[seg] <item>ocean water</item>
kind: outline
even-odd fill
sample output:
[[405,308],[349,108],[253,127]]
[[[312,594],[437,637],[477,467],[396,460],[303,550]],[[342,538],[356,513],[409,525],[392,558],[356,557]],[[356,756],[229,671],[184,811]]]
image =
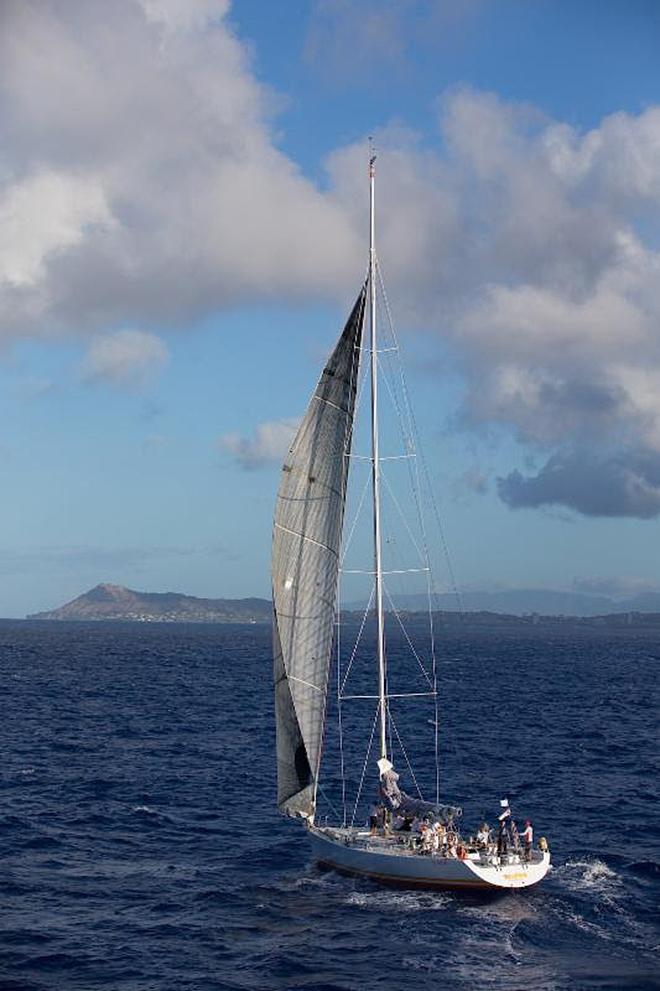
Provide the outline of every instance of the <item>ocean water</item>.
[[[660,647],[652,635],[595,630],[581,634],[452,631],[441,635],[442,797],[464,804],[467,833],[484,813],[494,819],[503,795],[550,840],[555,867],[542,885],[530,891],[491,896],[405,891],[321,871],[310,859],[303,829],[275,813],[270,633],[263,627],[2,623],[0,627],[0,738],[2,742],[0,829],[0,990],[5,991],[211,991],[215,989],[313,989],[317,991],[436,989],[468,991],[659,988],[659,902],[658,697]],[[413,703],[397,712],[397,725],[423,757],[427,751],[433,715]],[[330,733],[327,744],[328,798],[340,803],[335,774],[337,751]],[[373,712],[357,704],[346,729],[370,726]],[[363,755],[348,760],[350,792],[358,781]],[[394,678],[402,643],[389,642]]]

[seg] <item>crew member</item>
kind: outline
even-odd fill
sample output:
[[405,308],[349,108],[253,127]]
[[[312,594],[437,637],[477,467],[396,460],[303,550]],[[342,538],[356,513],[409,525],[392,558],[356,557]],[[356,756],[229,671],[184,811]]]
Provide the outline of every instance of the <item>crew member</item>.
[[508,844],[507,843],[506,831],[504,826],[504,822],[500,821],[499,825],[497,841],[497,853],[500,858],[504,857],[507,853]]
[[525,827],[520,836],[524,843],[524,858],[526,862],[529,862],[531,858],[531,854],[533,839],[533,828],[531,820],[527,819],[525,822]]
[[375,801],[371,808],[369,819],[370,831],[372,835],[376,835],[379,830],[382,830],[385,824],[385,810],[382,804]]
[[477,847],[480,849],[485,849],[488,847],[490,839],[490,831],[486,822],[482,822],[477,833],[476,840]]

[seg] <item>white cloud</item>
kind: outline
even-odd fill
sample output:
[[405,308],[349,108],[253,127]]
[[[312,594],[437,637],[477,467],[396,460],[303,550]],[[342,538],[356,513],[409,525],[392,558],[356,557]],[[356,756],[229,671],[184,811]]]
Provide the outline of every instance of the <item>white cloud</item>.
[[[660,110],[653,107],[637,117],[617,113],[583,137],[568,126],[545,120],[527,108],[514,109],[489,96],[459,92],[445,108],[445,125],[456,157],[463,167],[465,188],[478,206],[475,222],[486,223],[486,236],[465,261],[475,280],[456,299],[455,315],[448,333],[466,375],[465,421],[473,426],[500,422],[513,429],[521,440],[549,454],[539,473],[525,477],[516,471],[500,481],[499,492],[511,506],[565,505],[588,515],[655,517],[660,511],[660,390],[660,255],[653,244],[646,242],[636,220],[642,209],[647,217],[660,213],[660,185],[653,179],[660,169]],[[471,223],[465,206],[460,213]]]
[[186,30],[201,30],[214,20],[218,21],[225,17],[229,9],[229,0],[140,0],[148,20],[152,21],[171,31]]
[[93,227],[106,229],[112,226],[112,219],[102,188],[91,179],[68,174],[43,171],[16,182],[5,189],[0,201],[0,283],[19,288],[34,287],[45,278],[48,256],[79,244]]
[[165,345],[156,335],[142,331],[126,329],[110,334],[96,337],[90,345],[82,367],[83,377],[90,382],[102,382],[117,386],[131,386],[143,384],[150,376],[161,369],[168,359],[168,351]]
[[235,433],[226,434],[218,440],[220,448],[234,457],[238,465],[243,469],[250,470],[274,463],[281,463],[290,447],[299,423],[299,419],[285,419],[258,424],[252,437],[244,437]]
[[[378,239],[392,298],[405,320],[442,334],[466,380],[461,422],[471,430],[500,423],[538,454],[546,451],[548,460],[537,475],[525,477],[517,471],[500,481],[499,492],[511,506],[561,504],[586,514],[655,517],[660,511],[657,467],[660,454],[660,254],[649,234],[649,218],[660,217],[660,108],[650,108],[638,116],[616,113],[587,134],[543,116],[534,107],[506,104],[494,95],[459,89],[446,95],[441,105],[440,122],[447,150],[443,156],[423,150],[412,134],[389,128],[377,136],[384,165],[380,170]],[[357,145],[337,151],[330,161],[334,197],[357,214],[363,193],[357,178],[363,149]]]
[[[96,334],[86,369],[104,367],[96,376],[121,381],[163,359],[157,348],[142,358],[144,341],[122,360],[120,340],[107,335],[108,328],[185,322],[241,301],[351,296],[364,271],[367,222],[364,141],[336,150],[327,161],[327,188],[318,189],[275,145],[271,128],[273,96],[254,76],[248,52],[230,29],[227,0],[6,0],[0,40],[0,336],[80,331]],[[405,127],[389,127],[377,134],[379,157],[377,238],[398,325],[421,326],[443,337],[464,377],[467,391],[461,420],[470,430],[501,423],[538,454],[545,451],[549,479],[555,454],[565,465],[588,444],[600,479],[607,465],[617,472],[613,487],[623,494],[624,464],[635,475],[660,449],[660,260],[652,223],[660,216],[660,107],[639,114],[613,113],[587,133],[492,95],[458,88],[442,97],[432,149]],[[369,15],[362,25],[382,59],[397,60],[396,26],[418,4],[388,4],[384,35]],[[323,3],[316,12],[339,38],[355,12],[345,3]],[[584,490],[572,492],[569,477],[561,488],[563,503],[588,512]],[[429,16],[444,18],[449,4],[428,4]],[[647,515],[653,499],[628,500]]]
[[333,295],[359,267],[359,243],[343,210],[316,189],[275,146],[270,133],[271,94],[252,75],[248,54],[226,23],[227,3],[210,0],[114,0],[73,0],[65,5],[52,0],[10,0],[3,7],[0,37],[0,112],[3,159],[0,165],[0,214],[6,225],[0,251],[0,334],[35,333],[42,329],[99,328],[124,322],[183,322],[221,306],[258,298]]

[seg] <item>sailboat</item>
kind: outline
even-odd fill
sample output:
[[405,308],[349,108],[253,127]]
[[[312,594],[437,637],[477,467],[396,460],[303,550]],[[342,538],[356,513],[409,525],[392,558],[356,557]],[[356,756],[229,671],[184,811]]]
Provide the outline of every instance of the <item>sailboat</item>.
[[[394,766],[390,721],[392,696],[388,690],[388,658],[386,649],[381,510],[381,474],[376,284],[380,276],[375,248],[375,156],[369,155],[369,251],[367,275],[337,343],[328,360],[283,465],[274,518],[272,560],[274,688],[275,693],[278,805],[281,812],[304,822],[315,859],[328,868],[381,881],[432,888],[503,889],[525,888],[540,882],[550,867],[550,854],[544,838],[537,847],[520,842],[507,800],[501,800],[497,840],[490,830],[464,840],[458,828],[462,809],[454,805],[431,801],[405,794]],[[372,597],[374,621],[374,693],[376,712],[372,732],[378,727],[379,756],[373,763],[373,786],[378,789],[378,802],[368,826],[340,817],[336,824],[318,816],[317,801],[336,633],[346,502],[362,354],[368,355],[370,365],[365,371],[370,397],[370,472],[373,572]],[[366,322],[369,333],[368,342],[362,339]]]

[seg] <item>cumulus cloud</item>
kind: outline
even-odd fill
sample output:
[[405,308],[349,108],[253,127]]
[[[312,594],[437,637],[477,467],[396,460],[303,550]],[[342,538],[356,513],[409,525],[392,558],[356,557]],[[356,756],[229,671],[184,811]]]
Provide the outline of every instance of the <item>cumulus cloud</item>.
[[646,519],[656,517],[660,512],[660,452],[645,451],[617,452],[607,457],[583,451],[572,450],[555,452],[536,475],[524,476],[517,470],[497,481],[501,498],[513,508],[559,505],[568,506],[590,516],[628,516]]
[[[660,448],[660,254],[636,222],[640,213],[657,217],[660,210],[660,108],[651,108],[637,116],[616,113],[587,135],[542,117],[534,108],[510,106],[489,95],[460,90],[443,101],[442,120],[449,151],[440,188],[454,188],[458,234],[452,239],[451,223],[444,230],[453,242],[448,256],[431,255],[439,260],[437,282],[444,313],[429,299],[430,318],[453,347],[467,382],[462,422],[471,429],[500,422],[535,451],[549,451],[549,460],[536,478],[514,473],[500,482],[499,493],[512,507],[557,503],[590,515],[653,517],[660,512],[657,471]],[[428,250],[432,237],[426,224],[420,228],[420,243]],[[428,278],[418,287],[423,302],[430,298]]]
[[[465,379],[465,396],[458,421],[469,431],[500,424],[537,455],[546,451],[548,463],[536,479],[516,472],[500,482],[499,493],[512,508],[556,502],[585,514],[655,516],[660,510],[656,497],[654,466],[660,451],[660,257],[647,221],[660,215],[660,108],[652,106],[638,116],[616,112],[587,134],[546,117],[533,107],[508,104],[492,94],[459,89],[446,94],[439,105],[439,122],[446,149],[442,155],[422,147],[417,135],[390,127],[377,137],[386,163],[379,176],[379,245],[392,298],[405,321],[442,335]],[[362,195],[358,166],[362,148],[357,145],[336,151],[330,159],[331,195],[357,213]],[[579,449],[592,452],[588,459],[571,453]],[[607,497],[597,488],[608,479]]]
[[0,277],[7,287],[26,288],[37,286],[46,276],[46,261],[55,251],[63,251],[80,243],[86,231],[95,226],[108,227],[112,221],[102,187],[91,179],[81,179],[44,170],[14,183],[4,190],[0,203]]
[[218,21],[225,17],[229,9],[229,0],[142,0],[142,5],[148,20],[160,25],[171,31],[203,29],[214,21]]
[[[227,0],[5,0],[0,17],[0,336],[86,330],[94,335],[93,349],[121,351],[108,331],[119,326],[178,324],[243,301],[351,297],[365,267],[367,216],[363,141],[337,149],[328,157],[325,187],[317,187],[277,148],[272,131],[273,95],[254,77],[248,52],[229,26]],[[437,131],[430,143],[403,126],[384,128],[376,137],[380,155],[378,245],[398,325],[421,328],[442,337],[465,381],[465,396],[459,422],[470,431],[499,424],[548,462],[537,477],[510,473],[498,490],[513,507],[555,501],[583,513],[656,515],[654,462],[660,451],[660,253],[650,231],[660,215],[660,106],[635,114],[613,113],[587,132],[487,93],[457,88],[438,100]],[[386,5],[377,31],[370,1],[360,25],[386,62],[398,59],[396,34],[404,12],[421,9],[416,0]],[[312,28],[342,36],[356,5],[319,3]],[[103,377],[121,379],[127,367],[107,357]],[[450,4],[422,4],[429,17],[442,17]],[[609,498],[588,488],[610,479]],[[586,462],[573,456],[578,449],[591,452]]]
[[345,214],[314,187],[274,145],[270,130],[272,96],[252,75],[247,50],[238,42],[226,20],[228,3],[215,0],[117,0],[110,5],[100,0],[8,0],[2,5],[0,40],[0,308],[0,334],[11,335],[74,327],[95,329],[124,322],[182,322],[244,299],[329,295],[348,282],[358,263],[359,243]]
[[265,422],[258,425],[252,437],[244,437],[235,433],[227,434],[220,438],[219,445],[222,450],[232,455],[240,467],[246,470],[253,470],[269,464],[282,462],[292,442],[299,423],[299,419],[285,419],[280,421]]
[[[460,307],[450,333],[464,366],[468,388],[463,414],[468,425],[498,422],[514,429],[521,441],[553,453],[535,477],[513,472],[499,483],[499,494],[512,508],[558,504],[588,515],[655,517],[660,511],[660,257],[652,244],[645,243],[635,221],[639,211],[657,214],[660,203],[657,169],[660,165],[660,109],[652,108],[637,117],[617,114],[583,137],[567,126],[523,116],[489,98],[463,94],[449,109],[448,129],[458,154],[470,170],[499,186],[500,204],[490,203],[489,246],[480,259],[487,281]],[[475,133],[464,125],[470,119]]]
[[95,338],[90,345],[82,367],[83,377],[87,382],[101,382],[117,386],[127,386],[141,385],[153,374],[162,368],[168,358],[168,351],[164,343],[156,335],[142,331],[126,329]]

